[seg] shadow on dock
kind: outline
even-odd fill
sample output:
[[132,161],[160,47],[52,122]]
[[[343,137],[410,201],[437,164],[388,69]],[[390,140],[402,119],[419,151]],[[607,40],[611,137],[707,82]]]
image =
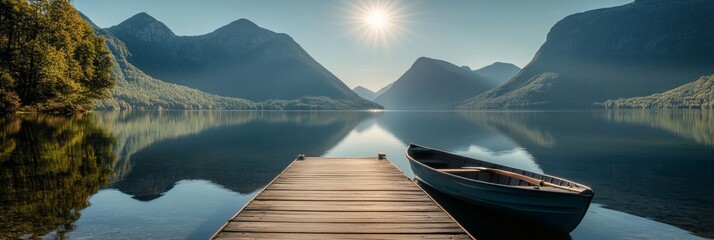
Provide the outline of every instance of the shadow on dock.
[[417,184],[423,189],[435,200],[473,236],[477,239],[481,240],[504,239],[539,239],[568,240],[572,239],[569,234],[564,232],[550,229],[535,222],[512,215],[476,206],[465,202],[442,193],[427,185],[417,181]]

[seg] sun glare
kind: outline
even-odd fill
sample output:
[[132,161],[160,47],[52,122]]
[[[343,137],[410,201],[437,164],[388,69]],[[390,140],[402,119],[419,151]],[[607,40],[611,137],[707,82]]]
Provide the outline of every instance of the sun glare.
[[371,28],[378,28],[378,29],[386,27],[389,23],[389,15],[386,13],[381,9],[373,9],[365,16],[365,20],[367,24],[369,24]]
[[361,37],[363,41],[368,43],[374,47],[388,47],[389,43],[394,43],[399,35],[404,32],[403,26],[405,18],[401,11],[403,9],[398,4],[399,1],[362,1],[350,8],[352,12],[351,17],[355,33]]

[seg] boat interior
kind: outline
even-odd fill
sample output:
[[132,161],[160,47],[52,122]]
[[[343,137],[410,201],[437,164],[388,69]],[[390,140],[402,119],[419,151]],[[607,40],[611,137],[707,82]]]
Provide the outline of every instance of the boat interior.
[[505,166],[475,159],[465,157],[427,148],[413,146],[408,149],[408,153],[411,158],[419,162],[439,171],[479,181],[502,185],[506,185],[531,189],[539,189],[551,191],[582,193],[591,192],[590,188],[568,180]]

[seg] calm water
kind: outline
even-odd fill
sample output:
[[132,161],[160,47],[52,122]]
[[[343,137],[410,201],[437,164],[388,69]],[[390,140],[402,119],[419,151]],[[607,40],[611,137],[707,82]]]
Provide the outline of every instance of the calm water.
[[714,237],[714,146],[714,111],[623,111],[551,112],[246,112],[226,111],[100,112],[77,117],[67,117],[26,114],[0,118],[0,238],[67,237],[71,239],[138,239],[149,237],[159,239],[206,239],[300,153],[312,156],[373,156],[382,151],[407,175],[412,175],[404,154],[407,144],[413,142],[511,166],[560,176],[590,185],[596,192],[594,202],[580,226],[571,234],[543,231],[538,228],[512,228],[531,225],[508,216],[471,206],[432,191],[436,199],[476,237],[482,239],[531,238],[535,235],[551,239],[696,239],[700,236]]

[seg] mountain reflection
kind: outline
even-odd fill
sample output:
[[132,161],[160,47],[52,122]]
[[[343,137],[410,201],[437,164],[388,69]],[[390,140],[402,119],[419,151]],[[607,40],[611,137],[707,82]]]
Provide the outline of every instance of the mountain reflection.
[[343,138],[361,121],[370,117],[373,113],[365,112],[275,112],[199,111],[197,112],[132,112],[128,115],[105,115],[103,121],[116,132],[122,149],[117,149],[123,160],[123,175],[111,186],[140,200],[148,201],[159,197],[173,187],[177,181],[187,179],[203,179],[211,181],[239,193],[250,193],[264,186],[290,163],[296,155],[302,153],[313,156],[320,156]]
[[515,137],[528,140],[539,145],[546,146],[551,146],[556,144],[555,140],[549,132],[545,132],[533,119],[541,116],[536,112],[459,112],[459,115],[463,118],[473,123],[489,129],[495,132],[499,132],[508,131],[509,135],[505,136],[511,138]]
[[486,126],[481,124],[475,124],[459,117],[457,112],[387,112],[374,119],[384,128],[406,144],[412,142],[450,151],[465,150],[473,145],[477,145],[486,148],[495,152],[509,150],[513,149],[517,146],[508,141],[497,141],[503,137]]
[[[220,216],[196,227],[195,220],[208,215],[185,216],[184,222],[173,221],[174,208],[181,209],[181,202],[169,197],[160,198],[180,181],[194,179],[207,180],[231,191],[227,195],[252,193],[264,186],[300,153],[316,156],[366,156],[382,150],[408,175],[410,170],[403,152],[409,142],[420,143],[464,155],[555,175],[592,185],[596,192],[594,202],[607,208],[667,223],[703,236],[711,236],[714,195],[710,174],[714,168],[713,127],[714,112],[708,111],[618,111],[550,112],[368,112],[154,111],[99,112],[79,117],[70,117],[24,114],[0,118],[0,228],[1,238],[35,238],[45,236],[63,237],[76,226],[83,236],[108,236],[113,229],[128,226],[117,221],[115,211],[127,212],[127,202],[138,202],[123,195],[166,206],[155,211],[165,215],[126,214],[124,221],[132,221],[159,222],[167,218],[189,232],[212,232],[223,223]],[[503,229],[489,222],[497,216],[489,211],[439,200],[465,227],[474,226],[476,237],[498,239]],[[102,188],[114,188],[124,193],[115,192],[130,201],[96,198],[92,200],[95,207],[88,207],[87,199]],[[608,226],[600,223],[611,216],[601,214],[599,219],[586,219],[587,228],[598,231]],[[234,212],[243,206],[239,203],[205,209],[212,211]],[[214,198],[216,203],[235,202],[231,197],[205,196]],[[80,210],[90,224],[78,221]],[[512,232],[514,236],[528,236],[530,232]],[[202,194],[195,186],[187,194]],[[555,234],[550,237],[568,239],[567,235]],[[106,216],[109,221],[93,224]]]
[[0,233],[9,239],[24,238],[37,238],[55,230],[61,236],[74,228],[73,224],[80,216],[80,211],[88,206],[88,198],[110,182],[116,159],[112,149],[116,141],[106,130],[96,126],[96,119],[91,116],[73,117],[54,116],[30,114],[0,117],[0,201]]
[[692,139],[700,143],[714,145],[714,115],[714,111],[710,110],[692,110],[670,109],[657,110],[659,111],[643,110],[619,110],[609,111],[605,114],[597,114],[611,122],[620,123],[626,123],[639,125],[656,127],[676,134],[683,137]]

